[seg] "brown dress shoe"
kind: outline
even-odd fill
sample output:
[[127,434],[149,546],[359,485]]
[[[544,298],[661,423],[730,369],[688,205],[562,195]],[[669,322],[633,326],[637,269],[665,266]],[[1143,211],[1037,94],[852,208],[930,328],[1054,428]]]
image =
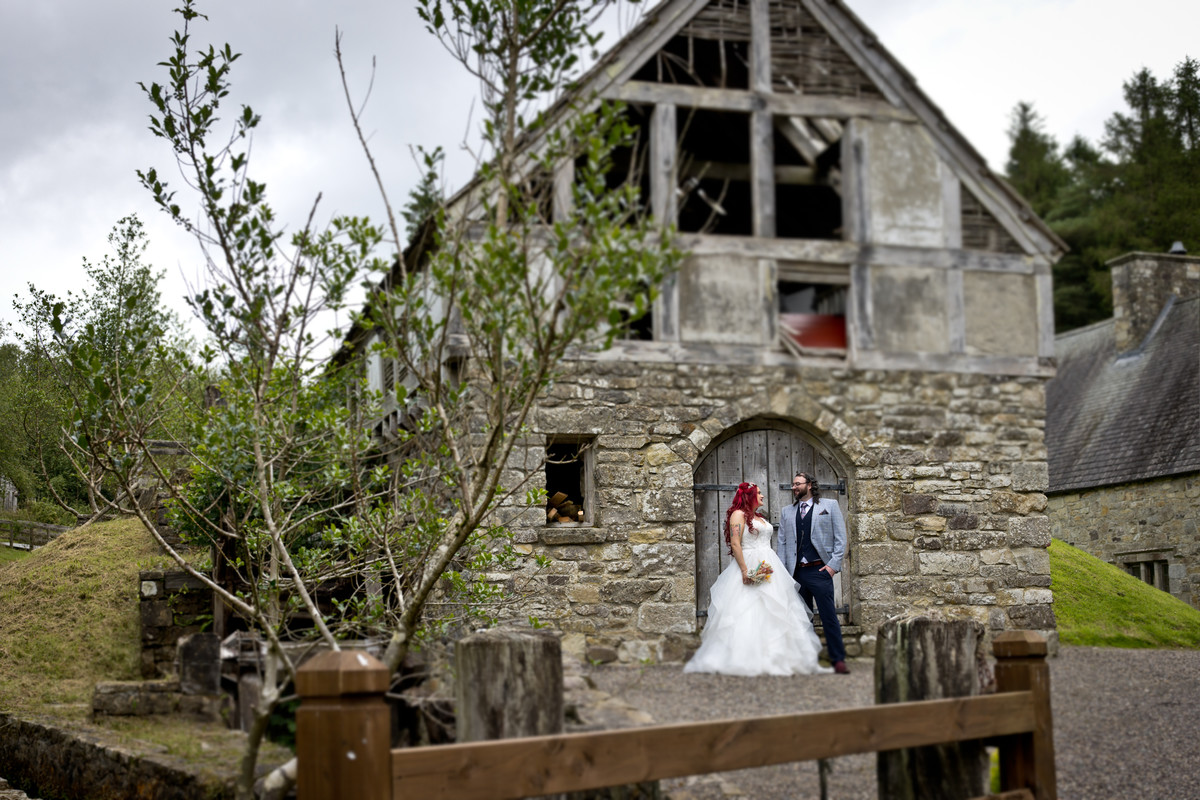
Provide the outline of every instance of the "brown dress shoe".
[[844,661],[838,661],[833,664],[834,672],[837,674],[849,674],[849,670]]

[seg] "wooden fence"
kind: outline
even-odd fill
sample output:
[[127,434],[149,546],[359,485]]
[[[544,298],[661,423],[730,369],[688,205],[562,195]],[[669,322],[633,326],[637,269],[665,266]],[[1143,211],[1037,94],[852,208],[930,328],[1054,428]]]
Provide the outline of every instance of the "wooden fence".
[[390,713],[384,699],[389,677],[382,663],[361,652],[330,652],[314,657],[298,671],[296,685],[303,702],[297,712],[298,800],[333,800],[352,796],[361,800],[414,800],[418,798],[491,799],[520,798],[799,761],[979,739],[999,747],[1003,799],[1056,800],[1056,786],[1046,641],[1030,631],[1000,633],[995,640],[997,694],[893,704],[829,711],[404,749],[390,750]]
[[0,519],[0,544],[16,549],[31,550],[44,545],[64,532],[71,529],[69,527],[39,523],[24,520]]

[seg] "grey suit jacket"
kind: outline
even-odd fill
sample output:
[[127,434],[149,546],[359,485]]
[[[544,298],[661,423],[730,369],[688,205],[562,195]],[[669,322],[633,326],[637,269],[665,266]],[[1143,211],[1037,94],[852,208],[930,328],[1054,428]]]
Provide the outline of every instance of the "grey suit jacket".
[[[846,548],[847,535],[843,516],[836,501],[823,498],[816,502],[810,512],[812,516],[811,536],[813,544],[823,562],[837,572],[841,571]],[[789,574],[793,572],[798,561],[798,537],[796,521],[798,503],[781,508],[779,533],[775,552],[784,562]]]

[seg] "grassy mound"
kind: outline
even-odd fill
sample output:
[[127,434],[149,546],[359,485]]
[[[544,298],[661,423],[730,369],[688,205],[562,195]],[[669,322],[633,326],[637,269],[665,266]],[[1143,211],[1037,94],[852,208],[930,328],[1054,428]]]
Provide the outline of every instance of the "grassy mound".
[[[170,562],[138,520],[126,519],[88,525],[68,532],[17,561],[0,564],[0,711],[53,717],[57,725],[93,737],[100,731],[103,741],[124,746],[134,752],[147,750],[184,759],[199,776],[216,787],[229,781],[245,744],[245,735],[219,724],[167,716],[119,718],[90,723],[93,686],[99,681],[140,680],[139,570],[166,567]],[[259,764],[275,765],[291,757],[286,749],[264,741]]]
[[1077,548],[1055,539],[1049,548],[1055,611],[1060,639],[1064,644],[1131,648],[1200,648],[1200,611]]
[[131,680],[139,678],[140,627],[137,577],[142,566],[161,557],[155,542],[137,519],[126,519],[88,525],[69,531],[20,560],[0,564],[0,690],[0,710],[32,709],[49,704],[89,703],[95,682],[105,680]]

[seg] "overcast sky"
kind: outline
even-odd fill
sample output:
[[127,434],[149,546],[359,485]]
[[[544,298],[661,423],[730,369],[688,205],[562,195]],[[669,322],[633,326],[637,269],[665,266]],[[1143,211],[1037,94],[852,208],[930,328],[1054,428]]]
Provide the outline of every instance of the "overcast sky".
[[[0,0],[0,319],[13,321],[12,297],[32,283],[59,294],[81,285],[83,259],[98,263],[109,251],[105,236],[122,216],[138,213],[153,242],[147,261],[166,273],[163,298],[186,315],[181,299],[201,262],[196,245],[157,210],[137,181],[135,170],[154,166],[178,184],[170,152],[146,130],[149,107],[136,83],[165,80],[157,63],[169,56],[177,0]],[[254,140],[252,161],[280,218],[301,225],[317,193],[322,191],[319,219],[345,212],[381,218],[381,205],[350,125],[333,55],[334,27],[340,27],[354,91],[364,93],[376,60],[375,87],[366,108],[365,125],[394,201],[401,202],[419,175],[408,148],[442,144],[449,152],[452,190],[469,177],[472,162],[459,146],[479,117],[470,118],[475,84],[421,27],[412,1],[201,0],[200,9],[211,17],[193,30],[193,45],[228,42],[244,55],[234,66],[235,103],[248,103],[265,118]],[[1103,121],[1122,108],[1121,85],[1143,66],[1164,79],[1185,56],[1199,57],[1200,4],[1174,0],[1144,0],[1134,5],[1113,0],[847,0],[849,5],[911,72],[928,95],[998,172],[1005,166],[1009,113],[1019,100],[1031,100],[1061,144],[1077,133],[1095,142],[1103,135]]]

